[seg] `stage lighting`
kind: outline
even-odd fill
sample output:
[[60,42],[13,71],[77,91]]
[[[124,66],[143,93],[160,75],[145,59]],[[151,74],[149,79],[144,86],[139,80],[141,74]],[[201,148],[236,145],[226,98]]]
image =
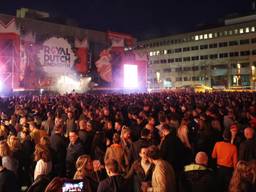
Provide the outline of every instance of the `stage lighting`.
[[128,64],[124,64],[124,88],[133,89],[138,88],[138,66],[136,65]]
[[66,93],[70,93],[74,91],[72,90],[76,91],[80,90],[80,82],[68,76],[61,76],[58,80],[56,85],[57,91],[58,89],[59,93],[63,94]]

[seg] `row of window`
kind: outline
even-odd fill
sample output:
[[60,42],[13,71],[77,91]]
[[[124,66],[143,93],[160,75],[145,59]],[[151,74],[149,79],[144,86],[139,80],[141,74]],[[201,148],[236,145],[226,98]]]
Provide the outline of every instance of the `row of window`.
[[[169,73],[173,71],[177,72],[181,72],[184,71],[182,72],[192,71],[207,70],[208,66],[188,66],[184,67],[170,68],[164,68],[163,71],[165,73]],[[250,63],[246,62],[247,63],[235,64],[231,64],[231,68],[235,69],[240,68],[246,68],[250,67]],[[228,69],[228,65],[226,64],[219,64],[215,65],[211,65],[210,67],[212,70],[221,69]]]
[[138,46],[138,48],[149,48],[163,46],[167,46],[172,44],[176,44],[186,42],[193,41],[204,40],[209,39],[216,38],[224,36],[228,36],[241,34],[250,33],[254,33],[256,30],[256,28],[253,26],[249,27],[247,27],[234,29],[226,30],[218,32],[214,32],[210,33],[200,34],[188,37],[184,37],[183,39],[167,39],[156,42],[152,42],[144,44]]
[[149,56],[155,56],[168,54],[177,53],[192,51],[209,49],[216,48],[221,48],[230,46],[243,45],[250,44],[255,44],[256,42],[256,38],[252,38],[254,39],[248,39],[236,40],[227,42],[223,42],[208,44],[201,45],[197,46],[187,47],[173,49],[153,51],[149,52]]
[[197,76],[193,76],[191,77],[176,77],[176,81],[207,81],[208,79],[208,77]]
[[150,64],[163,64],[179,62],[186,62],[202,60],[211,60],[221,58],[219,59],[230,57],[236,57],[243,56],[256,55],[256,50],[244,50],[246,51],[223,53],[216,54],[206,55],[186,57],[164,59],[156,60],[152,60],[151,59]]

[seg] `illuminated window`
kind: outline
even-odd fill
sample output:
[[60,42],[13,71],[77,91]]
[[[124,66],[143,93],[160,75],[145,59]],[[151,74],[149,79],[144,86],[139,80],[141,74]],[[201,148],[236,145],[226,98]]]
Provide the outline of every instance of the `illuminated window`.
[[203,35],[200,35],[200,40],[204,39],[203,38]]
[[245,32],[248,33],[250,32],[249,27],[246,27]]
[[210,37],[208,38],[213,38],[213,34],[211,33],[210,32],[208,36]]
[[251,27],[251,32],[255,32],[255,27]]
[[204,39],[208,39],[208,34],[204,34]]
[[158,51],[157,50],[156,55],[159,55],[160,53],[160,51]]
[[242,34],[244,33],[244,29],[242,28],[240,28],[239,33]]
[[233,31],[231,29],[229,32],[229,35],[233,35]]
[[214,34],[214,37],[218,37],[218,33],[216,31]]
[[199,36],[197,34],[195,37],[195,40],[199,40]]
[[153,52],[149,52],[151,53],[148,55],[153,56]]
[[236,34],[238,34],[238,29],[235,29],[234,32]]
[[164,50],[164,54],[167,54],[167,50]]

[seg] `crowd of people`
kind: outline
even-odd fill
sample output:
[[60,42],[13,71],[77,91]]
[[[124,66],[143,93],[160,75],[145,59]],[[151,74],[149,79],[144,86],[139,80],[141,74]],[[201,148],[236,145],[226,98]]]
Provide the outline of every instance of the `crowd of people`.
[[100,192],[230,192],[251,192],[256,191],[256,140],[255,136],[256,122],[256,94],[247,92],[233,93],[220,92],[208,93],[162,92],[163,93],[127,94],[89,94],[45,95],[37,96],[29,95],[0,98],[1,125],[0,130],[0,192],[26,191],[31,192],[63,192],[66,183],[83,182],[83,188],[77,187],[77,191]]

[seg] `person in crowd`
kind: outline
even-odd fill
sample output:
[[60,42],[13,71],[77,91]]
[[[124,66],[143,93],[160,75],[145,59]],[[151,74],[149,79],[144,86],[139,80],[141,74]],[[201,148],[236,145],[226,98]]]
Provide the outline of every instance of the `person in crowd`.
[[141,145],[139,155],[140,159],[136,159],[133,163],[130,169],[126,175],[125,178],[127,179],[131,179],[133,176],[133,182],[134,192],[140,192],[145,190],[145,188],[147,188],[151,186],[151,180],[154,167],[152,163],[150,163],[146,155],[147,151],[148,144],[144,145],[146,146]]
[[54,120],[53,116],[51,112],[47,112],[47,118],[46,120],[42,122],[41,129],[45,130],[47,132],[48,136],[50,136],[53,130],[54,126]]
[[180,192],[217,192],[216,182],[215,177],[215,175],[213,171],[207,167],[208,165],[208,157],[206,153],[204,152],[198,152],[196,155],[195,159],[195,163],[193,163],[184,167],[184,171],[180,178],[179,187]]
[[216,143],[212,152],[212,158],[217,160],[217,174],[219,186],[219,190],[222,191],[224,191],[228,189],[228,187],[233,171],[234,167],[235,168],[238,161],[238,156],[237,147],[233,144],[230,143],[230,139],[231,139],[229,135],[224,135],[224,141],[222,141],[216,142]]
[[144,128],[144,129],[141,130],[140,135],[140,139],[132,143],[130,148],[129,155],[129,161],[132,162],[139,159],[140,157],[140,150],[142,146],[149,146],[153,144],[150,140],[150,134],[149,130]]
[[120,173],[119,164],[116,160],[110,159],[108,159],[105,163],[105,167],[108,175],[109,177],[100,182],[98,187],[97,192],[132,192],[131,184],[130,184],[128,180],[124,179],[124,178]]
[[253,192],[255,189],[253,182],[254,176],[251,170],[251,168],[248,162],[244,161],[239,161],[236,166],[232,177],[230,181],[229,188],[229,192]]
[[20,191],[16,175],[11,171],[7,169],[7,168],[3,166],[2,161],[2,156],[0,156],[0,191],[3,192],[20,192]]
[[75,170],[75,163],[77,159],[80,155],[84,154],[84,148],[80,140],[79,139],[77,131],[73,130],[72,129],[69,133],[69,140],[70,142],[67,148],[66,159],[66,176],[70,178],[71,178],[74,176]]
[[45,175],[43,176],[47,176],[51,173],[52,169],[52,163],[49,149],[45,146],[40,144],[37,144],[35,147],[35,153],[34,153],[36,164],[34,172],[34,180],[35,180],[40,176]]
[[66,125],[66,134],[64,135],[69,136],[69,132],[75,129],[76,128],[75,121],[73,116],[73,112],[72,111],[68,111],[67,114],[67,119],[65,123]]
[[78,132],[79,138],[83,145],[85,149],[85,153],[88,154],[90,154],[92,145],[92,143],[94,135],[94,131],[92,127],[92,122],[89,120],[87,123],[84,119],[79,121],[79,130]]
[[248,127],[244,129],[244,135],[246,139],[246,140],[241,143],[239,149],[239,155],[238,159],[241,160],[248,161],[256,159],[256,147],[255,132],[253,128],[249,127]]
[[19,166],[18,162],[15,158],[14,159],[12,154],[10,148],[7,143],[7,142],[3,140],[4,141],[0,141],[0,155],[2,158],[2,165],[9,170],[13,172],[17,175],[18,175],[18,166]]
[[64,160],[66,157],[67,141],[64,135],[63,128],[62,124],[56,124],[52,133],[50,137],[50,143],[54,153],[55,153],[53,160],[52,158],[53,164],[53,175],[60,176],[65,176],[65,162]]
[[128,164],[128,160],[126,154],[125,156],[125,151],[121,144],[121,139],[120,137],[116,132],[113,137],[113,144],[107,148],[104,159],[104,163],[105,162],[110,159],[113,159],[117,161],[121,172],[125,172],[127,168]]
[[150,162],[155,166],[154,170],[152,174],[152,188],[147,189],[147,190],[151,190],[152,189],[153,192],[174,192],[177,190],[176,187],[176,181],[174,169],[173,169],[171,164],[170,164],[166,161],[162,159],[161,158],[161,154],[159,149],[155,146],[151,146],[147,149],[147,153],[146,155]]
[[175,131],[169,125],[165,124],[162,127],[161,131],[162,139],[160,146],[160,149],[161,157],[172,165],[178,178],[179,174],[182,170],[184,165],[184,161],[183,158],[186,157],[186,156],[183,144],[182,143],[178,137],[176,135]]

